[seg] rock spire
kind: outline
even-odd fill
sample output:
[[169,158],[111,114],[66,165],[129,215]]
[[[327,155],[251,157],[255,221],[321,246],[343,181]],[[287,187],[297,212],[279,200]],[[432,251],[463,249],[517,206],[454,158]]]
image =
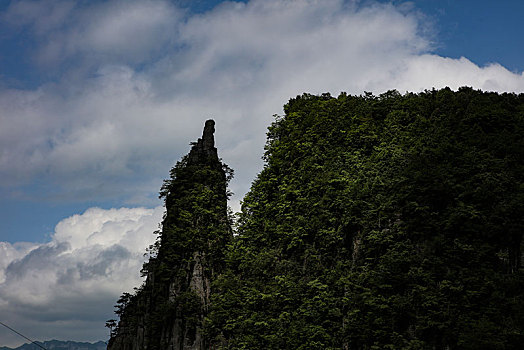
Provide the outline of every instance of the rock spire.
[[210,119],[205,122],[202,138],[199,138],[197,142],[192,144],[193,146],[189,154],[188,164],[196,164],[200,163],[206,159],[217,160],[218,158],[217,150],[214,145],[214,140],[215,124],[214,120]]

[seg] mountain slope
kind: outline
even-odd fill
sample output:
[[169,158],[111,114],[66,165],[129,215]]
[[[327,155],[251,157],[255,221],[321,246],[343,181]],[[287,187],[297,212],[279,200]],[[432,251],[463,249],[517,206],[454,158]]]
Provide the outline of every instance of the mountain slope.
[[214,121],[207,120],[202,138],[192,145],[190,153],[181,160],[171,171],[171,179],[165,182],[160,194],[165,199],[166,211],[157,243],[153,249],[156,253],[144,267],[143,272],[148,278],[134,295],[124,294],[117,305],[120,321],[109,342],[108,349],[174,349],[203,349],[209,346],[209,339],[204,337],[202,332],[204,320],[208,312],[211,294],[211,282],[224,267],[224,258],[227,244],[233,239],[227,212],[227,183],[233,172],[219,160],[214,143]]
[[457,93],[447,89],[402,95],[394,91],[379,95],[349,96],[341,93],[340,97],[303,95],[291,100],[285,107],[285,116],[278,118],[269,130],[265,167],[244,199],[238,235],[229,256],[228,272],[216,282],[219,289],[211,317],[217,330],[225,332],[230,349],[518,349],[524,339],[524,276],[522,266],[524,214],[524,95],[487,93],[462,87]]
[[401,95],[393,90],[378,96],[367,93],[361,96],[302,95],[290,101],[269,129],[264,166],[245,198],[233,238],[226,212],[226,174],[214,151],[200,140],[172,172],[172,178],[163,188],[167,210],[157,247],[159,252],[145,267],[147,282],[133,295],[124,295],[119,302],[120,323],[110,342],[110,349],[490,349],[520,349],[524,339],[524,270],[523,266],[524,200],[524,94],[498,94],[463,88],[456,92],[446,89]]

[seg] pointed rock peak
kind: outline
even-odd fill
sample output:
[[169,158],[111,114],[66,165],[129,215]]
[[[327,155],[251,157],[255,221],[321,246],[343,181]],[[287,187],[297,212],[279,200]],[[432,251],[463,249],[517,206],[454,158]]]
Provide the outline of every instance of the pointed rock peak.
[[202,137],[202,142],[204,151],[211,150],[216,150],[214,146],[214,140],[215,124],[214,120],[210,119],[205,122],[205,124]]
[[207,159],[218,159],[217,149],[214,146],[214,140],[215,124],[214,120],[210,119],[205,122],[202,138],[199,138],[197,142],[193,144],[192,148],[189,154],[188,164],[192,164],[203,163]]

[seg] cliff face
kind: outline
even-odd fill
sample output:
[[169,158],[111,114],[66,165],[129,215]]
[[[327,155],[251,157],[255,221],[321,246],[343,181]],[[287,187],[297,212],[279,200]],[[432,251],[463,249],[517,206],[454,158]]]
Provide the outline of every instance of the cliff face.
[[203,136],[171,172],[171,178],[161,187],[167,208],[155,255],[143,269],[148,279],[135,295],[123,295],[116,308],[121,320],[108,349],[437,349],[521,349],[524,338],[524,237],[524,95],[487,93],[462,87],[457,93],[447,89],[402,95],[394,90],[381,95],[299,96],[284,106],[285,116],[279,117],[269,129],[265,157],[266,164],[244,199],[234,239],[231,233],[226,211],[228,169],[219,161],[213,141],[213,121],[207,121]]
[[524,225],[524,95],[486,93],[463,88],[456,92],[446,89],[403,95],[393,91],[380,95],[350,96],[342,93],[339,97],[303,95],[291,100],[284,108],[285,116],[279,117],[269,129],[265,155],[266,165],[244,198],[235,241],[228,260],[228,272],[217,281],[210,319],[226,335],[228,349],[521,349],[524,338],[524,271],[521,259]]
[[209,348],[210,344],[203,335],[204,319],[208,313],[211,294],[211,281],[224,267],[224,255],[226,247],[232,236],[227,214],[227,182],[232,172],[219,160],[214,143],[214,121],[208,120],[205,125],[203,136],[192,146],[191,150],[171,171],[171,179],[164,182],[160,196],[165,198],[166,212],[157,243],[151,248],[154,252],[149,262],[144,265],[143,273],[148,277],[145,282],[134,295],[124,294],[117,305],[120,321],[110,340],[108,349],[115,350],[163,349],[176,350]]

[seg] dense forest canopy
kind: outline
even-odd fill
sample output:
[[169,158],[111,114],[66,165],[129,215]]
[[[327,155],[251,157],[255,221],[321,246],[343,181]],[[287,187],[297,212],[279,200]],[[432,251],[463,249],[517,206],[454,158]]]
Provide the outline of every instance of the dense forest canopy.
[[[208,189],[199,187],[191,194],[203,200],[192,210],[178,213],[167,211],[160,237],[160,253],[148,266],[148,283],[162,275],[168,289],[185,273],[176,262],[159,271],[164,256],[195,256],[194,251],[205,252],[211,271],[209,301],[193,297],[199,292],[187,287],[184,296],[167,299],[160,313],[144,317],[152,324],[163,322],[175,311],[202,334],[206,348],[225,349],[519,349],[524,341],[524,271],[522,266],[524,215],[524,95],[489,93],[464,87],[455,92],[447,89],[401,94],[393,90],[375,97],[371,92],[360,96],[302,95],[290,100],[284,107],[285,115],[277,117],[269,129],[265,155],[265,165],[245,197],[233,237],[223,223],[232,223],[222,206],[225,200],[225,173],[208,178],[222,195],[202,197]],[[137,292],[121,313],[120,325],[135,322],[135,326],[126,328],[127,335],[117,329],[112,339],[133,338],[147,323],[131,311],[144,300],[144,287]],[[168,198],[177,198],[182,180],[192,184],[192,175],[182,176],[185,165],[179,163],[161,192]],[[211,210],[215,218],[203,226],[193,220],[208,203],[223,203]],[[169,238],[174,234],[187,243],[168,247]],[[180,231],[172,234],[166,229],[177,222],[186,222]],[[132,345],[109,348],[133,349]],[[172,349],[191,348],[183,344]],[[229,169],[221,164],[213,169]]]

